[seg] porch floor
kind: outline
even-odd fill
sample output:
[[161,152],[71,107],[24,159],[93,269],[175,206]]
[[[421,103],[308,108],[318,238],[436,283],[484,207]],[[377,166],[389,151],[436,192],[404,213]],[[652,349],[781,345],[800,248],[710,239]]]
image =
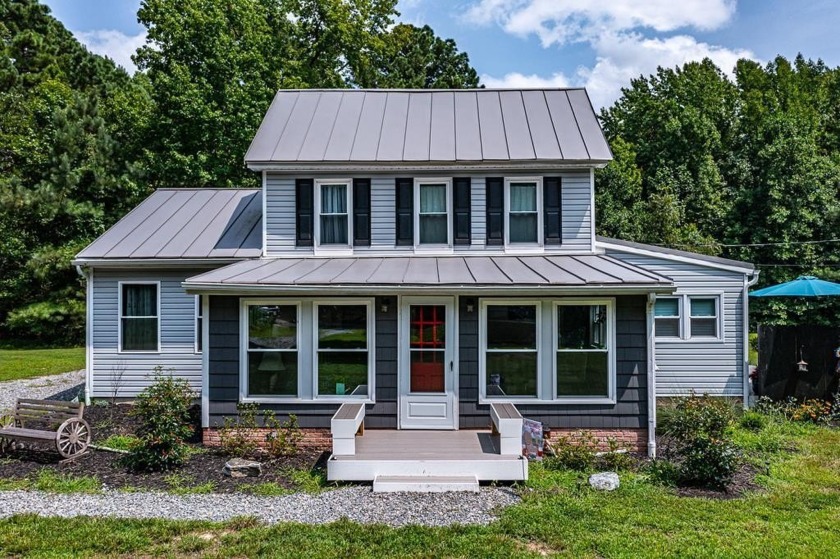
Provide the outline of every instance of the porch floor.
[[527,480],[527,461],[518,455],[503,455],[499,453],[499,439],[488,430],[432,431],[423,430],[365,430],[364,435],[356,437],[356,455],[332,455],[328,463],[328,480],[372,481],[378,476],[474,476],[479,480]]

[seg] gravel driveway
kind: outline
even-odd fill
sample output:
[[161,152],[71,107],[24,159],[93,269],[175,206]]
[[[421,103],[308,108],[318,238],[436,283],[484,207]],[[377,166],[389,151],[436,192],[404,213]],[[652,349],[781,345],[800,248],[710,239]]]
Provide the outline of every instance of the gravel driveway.
[[479,493],[373,493],[369,486],[354,486],[324,492],[316,495],[301,493],[277,497],[262,497],[240,494],[177,495],[162,493],[132,493],[108,490],[100,494],[59,495],[33,491],[0,491],[0,518],[25,513],[63,517],[86,516],[130,518],[162,518],[184,520],[226,521],[239,516],[254,516],[267,523],[292,522],[323,524],[344,518],[364,524],[380,523],[395,526],[413,524],[429,526],[444,526],[454,524],[486,524],[494,520],[497,509],[517,503],[520,499],[512,489],[483,487]]
[[50,375],[19,380],[0,382],[0,412],[14,408],[15,403],[18,398],[45,399],[71,400],[82,392],[84,387],[85,375],[85,369],[56,375]]

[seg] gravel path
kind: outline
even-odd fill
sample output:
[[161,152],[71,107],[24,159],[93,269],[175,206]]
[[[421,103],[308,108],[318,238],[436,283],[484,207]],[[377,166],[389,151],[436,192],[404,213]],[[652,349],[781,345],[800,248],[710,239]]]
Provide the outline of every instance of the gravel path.
[[14,408],[16,398],[49,399],[70,400],[79,395],[84,386],[85,376],[85,370],[80,370],[56,375],[50,375],[26,379],[0,382],[0,412]]
[[454,524],[486,524],[494,520],[496,510],[519,502],[519,498],[512,489],[483,487],[479,493],[373,493],[370,487],[356,486],[327,491],[316,495],[301,493],[277,497],[261,497],[243,494],[177,495],[162,493],[132,493],[107,490],[100,494],[59,495],[33,491],[0,491],[0,518],[25,513],[63,517],[86,516],[132,518],[162,518],[184,520],[226,521],[238,516],[254,516],[268,523],[295,522],[310,524],[323,524],[344,518],[364,524],[380,523],[395,526],[411,525],[442,526]]

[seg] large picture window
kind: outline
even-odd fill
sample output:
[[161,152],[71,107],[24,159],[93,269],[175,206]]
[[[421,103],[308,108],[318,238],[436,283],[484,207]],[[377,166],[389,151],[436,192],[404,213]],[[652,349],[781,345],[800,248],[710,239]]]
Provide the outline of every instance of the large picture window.
[[507,225],[505,229],[507,238],[507,244],[539,244],[540,227],[541,181],[537,179],[508,179],[505,200]]
[[484,349],[483,372],[487,398],[505,398],[538,397],[539,343],[539,306],[535,303],[493,303],[483,305],[484,339]]
[[372,354],[369,322],[371,315],[371,308],[369,304],[315,304],[315,310],[317,335],[315,353],[317,377],[317,395],[367,398],[369,394],[368,379],[371,366],[370,359]]
[[450,190],[450,181],[442,181],[416,182],[416,228],[417,232],[416,245],[427,245],[438,246],[451,244],[450,237],[450,214],[449,210]]
[[247,396],[274,396],[297,397],[299,388],[298,376],[299,362],[299,325],[298,320],[299,306],[295,304],[283,304],[269,305],[256,304],[247,306]]
[[120,351],[129,352],[159,352],[159,283],[155,282],[145,283],[120,283]]
[[317,245],[324,246],[349,247],[352,236],[350,229],[352,224],[349,217],[351,181],[319,182],[317,184],[318,199],[317,203],[318,213],[318,234]]
[[611,338],[612,326],[611,305],[605,302],[584,303],[580,302],[559,302],[555,304],[556,382],[556,397],[561,398],[590,397],[608,398],[611,394]]

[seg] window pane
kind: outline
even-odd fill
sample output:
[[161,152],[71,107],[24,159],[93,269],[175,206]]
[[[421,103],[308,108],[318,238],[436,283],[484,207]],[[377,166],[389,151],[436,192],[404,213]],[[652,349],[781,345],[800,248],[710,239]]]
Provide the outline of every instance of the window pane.
[[691,318],[691,337],[702,336],[706,336],[717,337],[717,318],[704,318],[700,319],[696,318]]
[[576,396],[595,396],[608,397],[608,352],[557,352],[557,397]]
[[445,351],[439,350],[412,350],[410,353],[410,392],[433,393],[441,393],[445,391]]
[[157,316],[157,285],[151,284],[124,284],[122,287],[123,291],[122,296],[122,303],[123,307],[122,312],[122,316]]
[[196,349],[199,353],[203,351],[203,337],[202,333],[203,327],[202,325],[203,319],[199,316],[196,321],[196,330],[197,328],[196,337]]
[[348,217],[345,215],[336,215],[332,216],[322,215],[320,218],[320,244],[324,245],[329,244],[335,244],[348,245]]
[[532,214],[511,214],[509,217],[510,228],[509,235],[509,242],[514,243],[537,243],[537,223],[538,219],[536,213]]
[[657,299],[655,303],[655,316],[668,316],[670,317],[679,316],[679,301],[673,297],[668,299]]
[[436,348],[441,349],[445,347],[445,306],[441,305],[412,305],[410,308],[410,348]]
[[297,396],[298,389],[297,351],[281,352],[253,351],[248,353],[248,395]]
[[356,305],[318,305],[318,348],[323,349],[367,349],[367,307]]
[[536,184],[531,183],[510,183],[510,198],[509,203],[511,212],[537,212]]
[[420,235],[419,240],[420,244],[448,244],[447,215],[420,215],[419,222]]
[[690,298],[691,312],[691,316],[697,317],[700,316],[710,316],[708,317],[716,316],[716,305],[714,299],[698,298]]
[[321,213],[347,213],[347,186],[344,184],[336,185],[321,185],[321,189],[320,193],[321,199]]
[[488,397],[508,397],[521,396],[532,397],[537,395],[537,352],[514,352],[510,353],[498,352],[487,352],[485,361],[487,394]]
[[249,349],[295,349],[297,342],[297,307],[290,305],[281,306],[277,305],[258,306],[249,306]]
[[445,184],[422,184],[419,186],[420,202],[420,213],[447,213],[446,193],[447,189]]
[[487,307],[487,348],[492,349],[505,349],[509,348],[522,349],[535,349],[537,336],[536,313],[536,307],[532,305],[513,305],[509,306],[491,305]]
[[158,319],[154,317],[150,318],[121,318],[122,338],[122,351],[158,351]]
[[607,347],[606,330],[607,313],[605,305],[563,305],[558,307],[558,348],[563,349],[599,349]]
[[655,321],[655,335],[659,337],[679,337],[679,318],[657,318]]
[[351,395],[366,396],[368,392],[368,352],[319,352],[318,357],[318,395]]

